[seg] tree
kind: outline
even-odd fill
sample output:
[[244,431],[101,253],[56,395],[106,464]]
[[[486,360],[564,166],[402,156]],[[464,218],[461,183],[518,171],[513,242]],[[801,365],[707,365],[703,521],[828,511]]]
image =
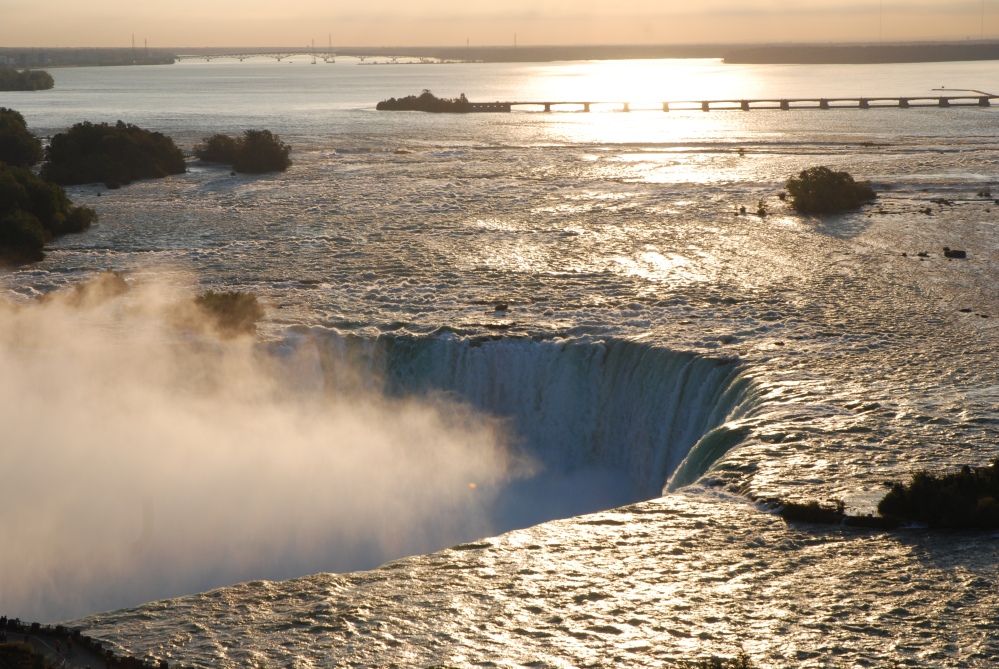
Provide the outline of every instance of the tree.
[[8,108],[0,107],[0,161],[12,166],[25,167],[33,165],[42,159],[43,155],[41,142],[28,130],[25,120],[19,112]]
[[230,136],[220,133],[204,139],[201,144],[194,147],[194,153],[201,160],[206,162],[223,163],[233,164],[236,160],[240,144],[239,140]]

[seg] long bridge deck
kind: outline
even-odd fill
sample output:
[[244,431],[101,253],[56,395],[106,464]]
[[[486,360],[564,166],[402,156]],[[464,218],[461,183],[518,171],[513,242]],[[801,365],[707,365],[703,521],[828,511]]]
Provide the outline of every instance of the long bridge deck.
[[772,109],[782,110],[902,108],[937,107],[990,107],[992,100],[999,99],[998,95],[984,94],[966,95],[892,97],[785,98],[694,100],[643,103],[585,100],[563,101],[519,101],[484,103],[471,103],[484,108],[473,111],[510,111],[514,107],[539,107],[547,113],[557,109],[588,112],[594,107],[611,107],[621,112],[660,110],[664,112],[686,110],[710,111]]

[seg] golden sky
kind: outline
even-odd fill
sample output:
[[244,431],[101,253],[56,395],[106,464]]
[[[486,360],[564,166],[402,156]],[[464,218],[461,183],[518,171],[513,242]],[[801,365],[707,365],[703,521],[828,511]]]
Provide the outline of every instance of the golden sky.
[[132,37],[156,47],[205,46],[303,46],[312,41],[326,45],[330,33],[336,46],[434,45],[512,45],[515,33],[519,44],[579,44],[680,43],[785,41],[894,41],[928,39],[999,38],[999,0],[351,0],[171,0],[154,2],[139,0],[0,0],[0,46],[130,46]]

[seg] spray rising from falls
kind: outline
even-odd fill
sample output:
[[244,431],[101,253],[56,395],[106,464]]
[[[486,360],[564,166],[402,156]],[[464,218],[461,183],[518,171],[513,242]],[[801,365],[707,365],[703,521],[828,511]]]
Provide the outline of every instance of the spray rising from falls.
[[696,479],[739,432],[725,425],[752,407],[752,386],[736,364],[624,341],[590,342],[467,339],[450,336],[357,339],[318,329],[291,333],[284,342],[262,346],[250,339],[227,341],[176,331],[167,318],[180,290],[150,284],[114,298],[60,300],[0,309],[0,419],[4,429],[1,455],[10,473],[0,491],[0,599],[9,612],[27,619],[57,620],[254,579],[281,579],[324,571],[351,571],[542,521],[607,508],[660,495],[667,480],[676,485]]

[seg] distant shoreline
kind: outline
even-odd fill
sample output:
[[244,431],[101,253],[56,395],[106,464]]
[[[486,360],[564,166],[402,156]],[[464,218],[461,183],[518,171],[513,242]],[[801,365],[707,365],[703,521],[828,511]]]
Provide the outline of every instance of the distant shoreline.
[[729,64],[878,64],[999,60],[999,40],[964,43],[931,42],[884,44],[770,44],[616,45],[424,47],[320,47],[313,49],[298,47],[211,47],[189,48],[76,48],[0,47],[0,61],[19,68],[170,64],[179,56],[241,54],[249,56],[280,51],[288,55],[328,54],[348,58],[415,58],[482,63],[516,63],[599,60],[668,59],[720,59]]
[[724,62],[732,64],[873,64],[978,61],[999,60],[999,42],[991,43],[957,44],[913,44],[879,45],[768,46],[743,48],[732,50],[724,56]]

